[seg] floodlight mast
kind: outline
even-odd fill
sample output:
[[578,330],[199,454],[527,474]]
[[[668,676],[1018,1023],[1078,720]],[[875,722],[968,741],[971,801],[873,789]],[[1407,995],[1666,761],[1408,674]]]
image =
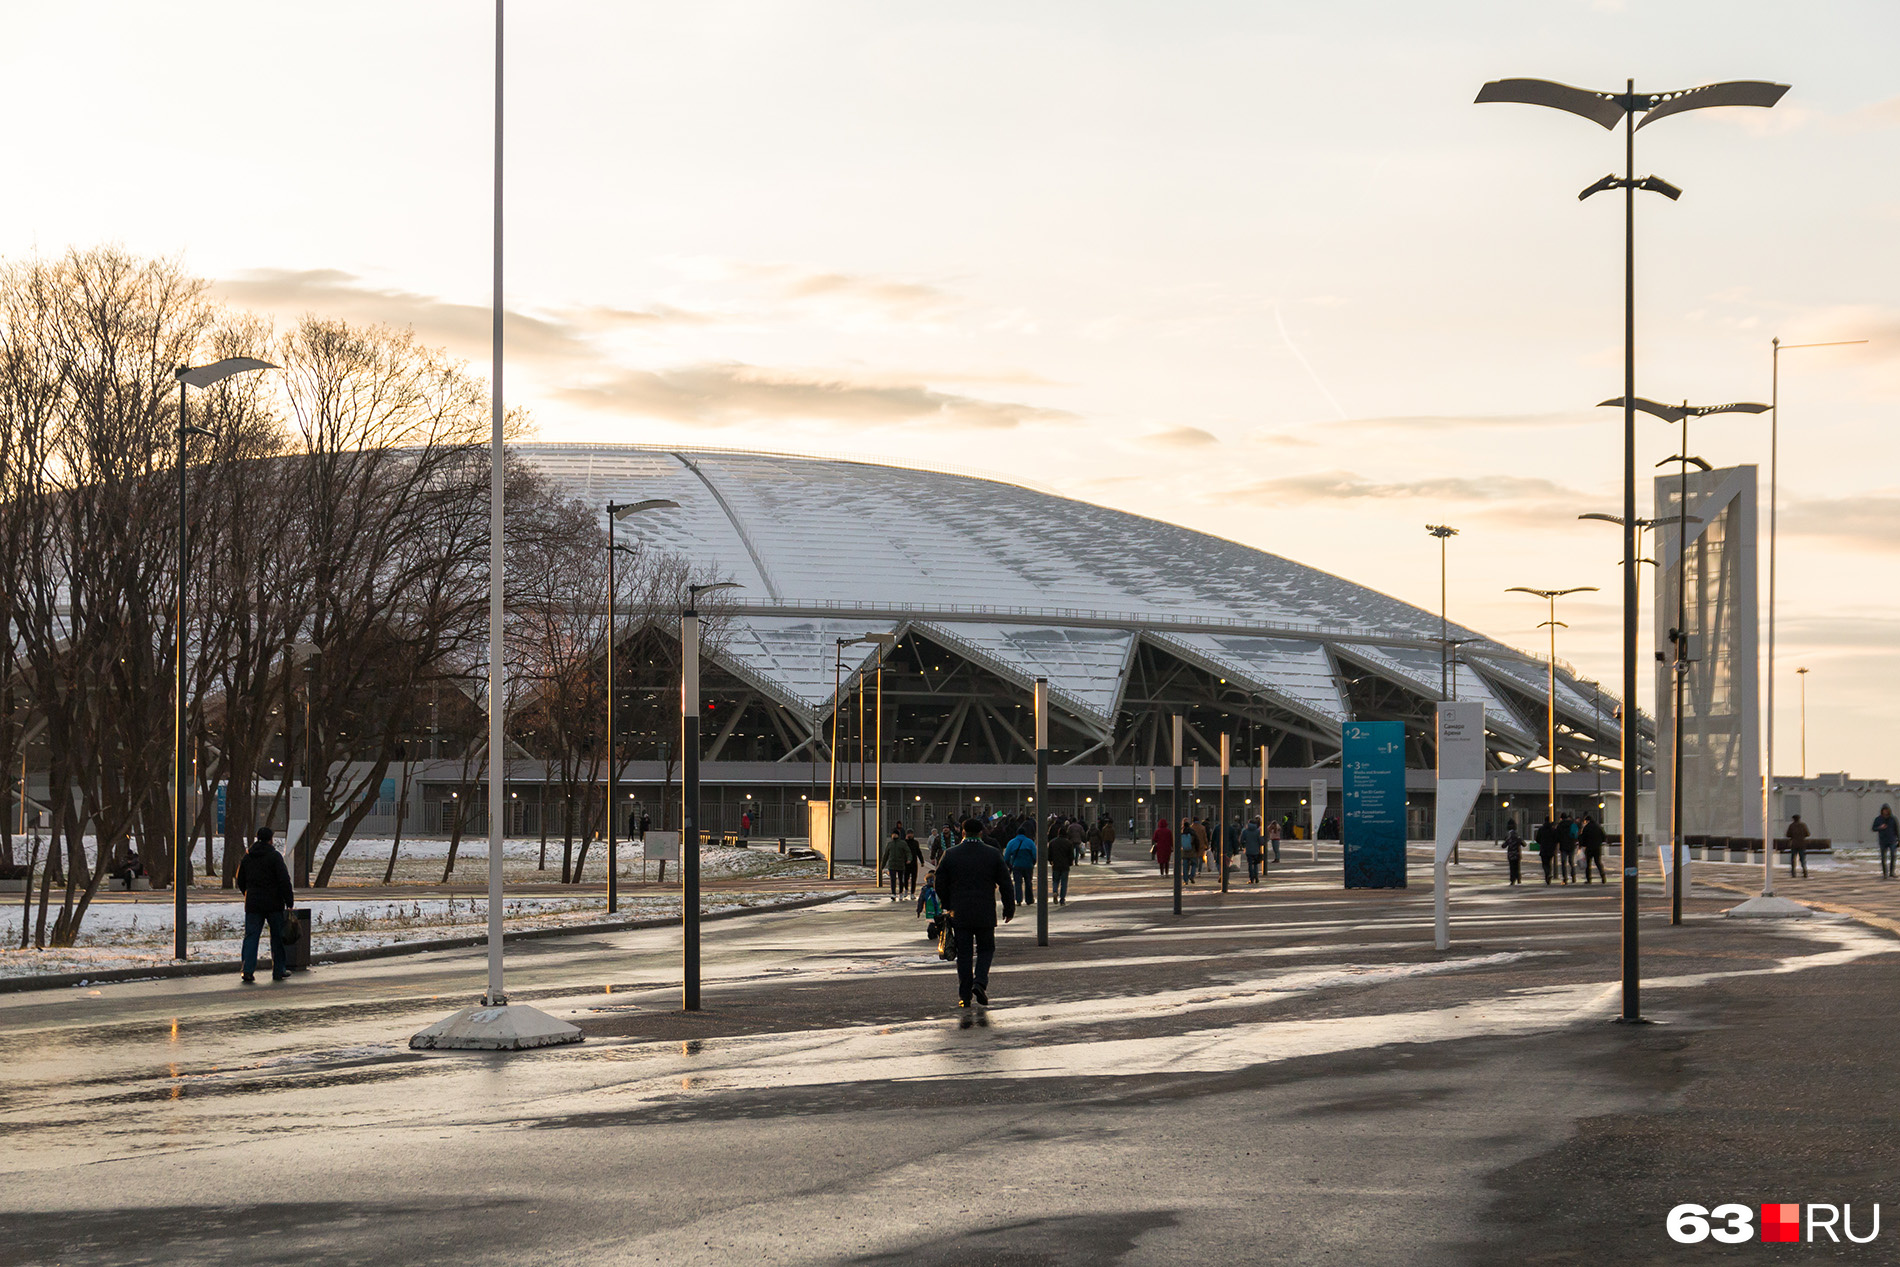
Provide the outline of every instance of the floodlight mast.
[[1759,81],[1732,81],[1658,94],[1637,94],[1631,78],[1621,94],[1599,92],[1543,80],[1513,77],[1484,84],[1476,102],[1511,102],[1543,106],[1576,114],[1612,131],[1620,122],[1625,127],[1625,175],[1608,177],[1582,192],[1581,197],[1620,186],[1625,191],[1624,314],[1624,491],[1622,519],[1624,550],[1623,692],[1621,841],[1622,845],[1622,1021],[1640,1022],[1637,859],[1638,812],[1635,782],[1640,765],[1639,736],[1633,710],[1638,688],[1637,656],[1636,497],[1635,486],[1634,195],[1639,187],[1676,199],[1681,191],[1653,176],[1639,180],[1634,174],[1634,131],[1669,115],[1710,106],[1772,107],[1785,95],[1789,86]]

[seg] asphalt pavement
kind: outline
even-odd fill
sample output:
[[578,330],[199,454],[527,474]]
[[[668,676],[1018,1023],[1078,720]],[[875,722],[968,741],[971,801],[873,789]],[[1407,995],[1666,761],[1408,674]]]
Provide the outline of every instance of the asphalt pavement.
[[[1893,1115],[1881,1081],[1896,1039],[1894,935],[1841,916],[1768,924],[1722,919],[1734,894],[1697,888],[1682,927],[1669,927],[1658,890],[1646,896],[1644,1010],[1654,1025],[1618,1026],[1616,893],[1599,886],[1502,886],[1500,863],[1484,854],[1458,869],[1451,950],[1431,949],[1431,890],[1343,893],[1335,857],[1281,866],[1268,884],[1219,895],[1204,877],[1177,918],[1163,881],[1135,862],[1077,870],[1070,903],[1051,912],[1051,946],[1036,947],[1032,914],[1001,929],[987,1024],[960,1025],[952,970],[937,959],[909,905],[878,896],[706,925],[704,1011],[678,1011],[677,934],[667,929],[580,935],[509,948],[509,994],[582,1026],[584,1044],[513,1055],[409,1052],[407,1036],[480,993],[479,950],[326,967],[279,986],[190,977],[0,997],[9,1089],[0,1111],[0,1261],[28,1263],[1240,1263],[1674,1262],[1699,1253],[1774,1255],[1770,1247],[1677,1247],[1662,1230],[1669,1207],[1684,1201],[1878,1201],[1892,1168]],[[1891,1261],[1876,1244],[1850,1248],[1866,1261]]]

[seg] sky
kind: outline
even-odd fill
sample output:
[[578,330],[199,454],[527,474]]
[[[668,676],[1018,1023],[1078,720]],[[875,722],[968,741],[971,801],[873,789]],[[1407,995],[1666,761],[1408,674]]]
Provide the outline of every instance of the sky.
[[[1767,400],[1771,345],[1867,338],[1866,345],[1782,354],[1777,774],[1799,772],[1798,667],[1807,667],[1807,769],[1900,778],[1894,717],[1900,674],[1900,62],[1900,8],[1889,3],[1602,0],[1280,3],[583,2],[515,3],[507,34],[507,396],[531,412],[541,439],[738,447],[850,456],[985,474],[1214,532],[1438,608],[1440,555],[1426,523],[1451,523],[1448,599],[1452,619],[1541,652],[1544,605],[1507,587],[1600,587],[1564,601],[1558,654],[1591,679],[1620,682],[1620,536],[1577,513],[1620,510],[1621,414],[1593,406],[1621,393],[1622,199],[1575,195],[1622,164],[1622,136],[1554,110],[1471,103],[1484,81],[1513,75],[1655,92],[1739,77],[1793,85],[1777,108],[1691,111],[1638,133],[1637,166],[1686,190],[1679,203],[1644,194],[1638,206],[1638,393],[1666,401]],[[179,260],[235,304],[290,323],[306,312],[402,325],[488,370],[493,9],[480,3],[0,3],[0,102],[13,178],[0,202],[0,259],[110,243]],[[1690,447],[1720,465],[1768,462],[1766,419],[1735,415],[1698,425]],[[1645,514],[1650,464],[1677,450],[1673,427],[1645,419],[1639,441]]]

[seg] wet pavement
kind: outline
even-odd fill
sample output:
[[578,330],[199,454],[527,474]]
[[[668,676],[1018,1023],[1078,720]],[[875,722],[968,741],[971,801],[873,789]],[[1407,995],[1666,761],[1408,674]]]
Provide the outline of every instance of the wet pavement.
[[[1336,855],[1220,896],[1205,880],[1177,918],[1161,881],[1134,863],[1076,870],[1070,904],[1051,912],[1051,946],[1035,946],[1033,912],[1000,930],[988,1024],[960,1026],[952,971],[937,959],[909,905],[877,896],[705,925],[705,1010],[678,1012],[677,933],[657,930],[578,935],[509,947],[509,994],[583,1027],[585,1044],[516,1055],[409,1052],[407,1036],[480,993],[480,951],[439,952],[320,969],[281,986],[192,977],[0,997],[10,1094],[0,1108],[0,1262],[411,1262],[914,1262],[1003,1263],[1583,1261],[1608,1235],[1667,1259],[1662,1223],[1678,1173],[1661,1165],[1671,1147],[1716,1147],[1680,1109],[1685,1101],[1764,1103],[1792,1074],[1783,1050],[1838,1054],[1795,1064],[1810,1115],[1830,1112],[1836,1087],[1868,1132],[1885,1121],[1851,1055],[1888,1030],[1900,939],[1841,917],[1771,925],[1721,919],[1732,894],[1696,889],[1685,926],[1670,929],[1656,889],[1643,920],[1648,1027],[1616,1026],[1617,897],[1601,886],[1503,888],[1501,863],[1486,857],[1458,869],[1452,950],[1431,949],[1431,890],[1341,893]],[[1627,1163],[1579,1186],[1538,1169],[1580,1173],[1643,1140],[1657,1187],[1634,1205],[1619,1189]],[[1773,1161],[1774,1141],[1758,1134],[1720,1157]],[[1827,1180],[1827,1152],[1804,1134],[1803,1175]],[[1707,1064],[1701,1052],[1752,1052]]]

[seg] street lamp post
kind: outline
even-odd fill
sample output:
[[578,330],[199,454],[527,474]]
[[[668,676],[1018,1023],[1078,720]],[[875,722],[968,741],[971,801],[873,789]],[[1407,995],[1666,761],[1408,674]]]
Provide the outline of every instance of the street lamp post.
[[1037,844],[1036,927],[1038,946],[1048,946],[1048,886],[1049,813],[1047,806],[1049,747],[1048,704],[1048,685],[1046,677],[1037,677],[1033,685],[1035,764],[1035,812],[1032,818]]
[[1173,779],[1171,810],[1174,827],[1174,844],[1172,858],[1173,913],[1179,917],[1183,912],[1182,866],[1185,850],[1181,808],[1183,740],[1183,715],[1176,713],[1171,715],[1171,756]]
[[1228,821],[1226,815],[1226,804],[1229,785],[1231,746],[1232,735],[1224,730],[1220,737],[1220,789],[1218,799],[1220,846],[1218,853],[1218,861],[1220,868],[1220,891],[1224,894],[1229,892],[1228,858],[1230,846]]
[[682,679],[682,812],[681,816],[682,1010],[700,1010],[700,913],[699,908],[700,854],[699,688],[700,622],[696,604],[701,594],[740,587],[736,581],[689,585],[686,604],[681,617]]
[[[1867,340],[1836,341],[1784,346],[1777,337],[1772,340],[1771,371],[1770,434],[1770,525],[1768,559],[1768,592],[1765,666],[1764,737],[1765,745],[1762,789],[1764,848],[1762,896],[1773,896],[1774,862],[1772,844],[1774,834],[1771,798],[1774,757],[1775,650],[1776,640],[1776,576],[1778,509],[1778,372],[1780,351],[1864,344]],[[1805,779],[1805,751],[1802,774]]]
[[1550,649],[1547,667],[1547,707],[1549,774],[1549,819],[1554,823],[1557,817],[1556,792],[1557,751],[1555,703],[1556,628],[1568,626],[1555,618],[1555,599],[1578,592],[1596,592],[1597,586],[1583,586],[1557,590],[1549,590],[1526,587],[1509,587],[1506,592],[1524,592],[1545,599],[1549,605],[1549,619],[1539,625],[1550,629]]
[[[178,535],[174,641],[173,856],[174,920],[174,958],[181,961],[188,957],[187,933],[188,891],[192,878],[187,841],[187,778],[191,766],[186,728],[186,592],[189,561],[188,542],[186,443],[189,436],[212,437],[213,431],[187,423],[187,386],[204,389],[236,373],[279,368],[257,358],[234,356],[200,367],[178,367],[174,372],[179,404],[176,459],[178,479]],[[286,713],[285,727],[291,723]]]
[[1272,851],[1267,841],[1268,819],[1268,801],[1267,803],[1269,748],[1263,743],[1259,748],[1259,789],[1260,823],[1259,830],[1261,841],[1263,882],[1270,877],[1270,870],[1272,859]]
[[1451,651],[1448,636],[1448,568],[1447,545],[1449,537],[1458,535],[1459,529],[1440,524],[1425,526],[1428,534],[1438,539],[1441,546],[1441,634],[1439,639],[1441,646],[1441,698],[1450,699],[1450,669]]
[[615,524],[621,519],[640,512],[678,507],[679,503],[668,499],[650,499],[628,504],[607,503],[609,533],[608,552],[608,611],[605,677],[606,687],[606,757],[608,769],[607,796],[608,914],[618,913],[617,821],[619,785],[615,720],[615,646],[617,635],[616,608],[617,593],[615,564],[617,551],[634,552],[615,542]]
[[1810,670],[1806,667],[1798,667],[1796,671],[1798,676],[1800,705],[1800,760],[1801,777],[1804,782],[1808,776],[1806,749],[1806,706],[1805,679]]
[[[1625,124],[1625,176],[1607,176],[1579,194],[1580,199],[1617,187],[1625,190],[1624,313],[1624,398],[1635,401],[1635,329],[1634,194],[1639,187],[1676,200],[1682,191],[1655,177],[1634,177],[1634,131],[1664,117],[1694,109],[1718,106],[1772,107],[1785,93],[1788,86],[1757,81],[1733,81],[1664,93],[1636,93],[1631,79],[1621,94],[1597,92],[1537,79],[1508,79],[1486,83],[1475,99],[1479,102],[1514,102],[1555,108],[1587,118],[1608,130]],[[1625,405],[1623,514],[1624,546],[1623,694],[1627,713],[1638,692],[1636,558],[1635,420],[1633,402]],[[1641,1020],[1638,938],[1638,874],[1634,852],[1638,831],[1637,796],[1624,795],[1622,813],[1623,869],[1622,893],[1622,1021]],[[1640,746],[1632,714],[1622,728],[1622,764],[1626,783],[1640,766]]]
[[1669,406],[1645,399],[1614,398],[1600,405],[1633,408],[1683,427],[1681,452],[1657,463],[1659,467],[1673,461],[1680,467],[1676,515],[1660,518],[1660,522],[1676,521],[1676,618],[1669,634],[1673,649],[1672,739],[1671,924],[1682,923],[1684,844],[1684,796],[1682,770],[1685,730],[1682,716],[1688,670],[1696,655],[1686,625],[1687,525],[1691,518],[1687,510],[1687,470],[1691,464],[1710,471],[1709,463],[1688,453],[1688,419],[1727,413],[1764,413],[1771,406],[1753,402],[1736,402],[1706,406]]
[[842,651],[848,640],[839,637],[836,641],[834,665],[834,693],[832,698],[831,737],[829,748],[829,773],[828,777],[826,875],[827,880],[835,879],[837,755],[841,683]]

